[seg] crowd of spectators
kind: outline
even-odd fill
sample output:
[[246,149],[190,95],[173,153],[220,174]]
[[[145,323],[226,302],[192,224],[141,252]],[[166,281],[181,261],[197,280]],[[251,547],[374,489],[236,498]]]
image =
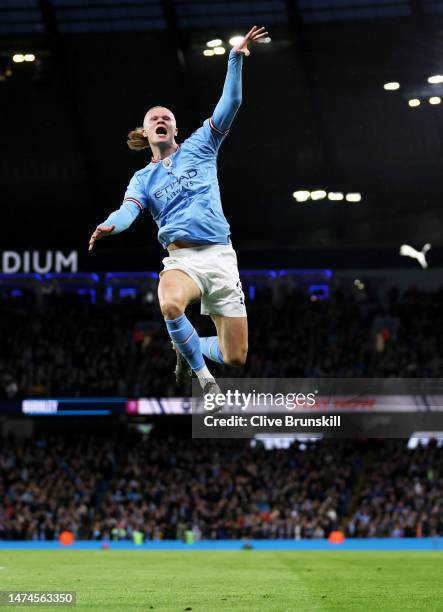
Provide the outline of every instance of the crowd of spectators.
[[269,450],[245,440],[194,440],[180,437],[137,439],[131,436],[117,439],[54,437],[30,439],[23,443],[3,441],[0,454],[0,539],[53,540],[64,530],[72,531],[76,538],[102,540],[132,539],[136,531],[146,540],[183,539],[188,531],[197,539],[225,539],[324,538],[337,529],[345,531],[347,537],[414,537],[443,535],[443,448],[436,445],[409,450],[404,440],[379,442],[375,451],[373,445],[351,441],[326,440],[308,443],[293,443],[290,448]]
[[[320,538],[341,527],[349,537],[389,537],[443,535],[443,449],[435,445],[408,450],[403,441],[387,441],[374,452],[355,443],[334,440],[270,451],[246,441],[212,441],[161,438],[105,440],[88,436],[33,438],[21,443],[5,438],[0,447],[0,539],[55,539],[62,530],[72,531],[77,538],[104,540],[132,538],[138,532],[146,539],[181,538],[190,530],[196,538]],[[54,396],[166,396],[183,394],[174,385],[175,358],[155,300],[131,298],[110,302],[73,294],[49,294],[36,300],[32,294],[9,296],[0,295],[0,399]],[[236,375],[256,377],[442,377],[443,370],[440,347],[443,343],[443,293],[411,290],[402,294],[394,289],[382,298],[334,292],[328,300],[312,299],[287,287],[275,298],[268,289],[258,290],[248,304],[250,347],[247,364]],[[201,335],[213,335],[212,321],[191,308],[190,316]],[[213,365],[216,375],[223,374],[223,367]]]
[[153,446],[142,442],[132,447],[131,452],[122,458],[105,496],[101,519],[96,526],[101,536],[109,534],[115,521],[127,527],[137,528],[145,533],[148,538],[180,538],[183,531],[190,528],[200,537],[212,539],[229,538],[273,538],[324,537],[338,525],[339,518],[346,510],[358,462],[355,452],[350,452],[344,465],[339,464],[346,444],[325,444],[320,455],[314,447],[301,452],[296,448],[268,451],[260,447],[252,449],[248,442],[175,439],[158,443]]
[[10,439],[2,439],[0,458],[0,539],[20,539],[53,540],[62,530],[71,530],[81,537],[90,537],[91,517],[113,468],[115,457],[111,443],[102,441],[98,444],[91,439],[73,441],[66,438],[48,438],[15,443]]
[[373,457],[362,487],[357,496],[354,510],[346,526],[348,536],[371,537],[414,537],[443,535],[443,449],[433,442],[426,448],[419,446],[412,450],[405,450],[403,440],[384,444]]
[[101,540],[131,538],[134,531],[142,532],[145,539],[182,539],[186,530],[192,530],[196,538],[326,538],[346,513],[361,459],[352,442],[324,442],[301,450],[296,444],[287,449],[266,450],[261,446],[252,447],[249,441],[191,440],[184,438],[121,439],[112,441],[95,438],[52,437],[45,439],[34,439],[21,443],[4,441],[0,453],[0,539],[52,540],[63,530],[72,531],[76,537]]
[[[173,374],[175,357],[156,302],[129,298],[115,302],[100,300],[93,303],[83,295],[49,295],[37,302],[30,296],[0,299],[0,398],[52,396],[170,396],[184,393],[175,387]],[[335,291],[328,300],[314,300],[289,288],[276,301],[268,290],[257,291],[254,299],[248,302],[249,330],[249,351],[247,365],[237,370],[229,369],[229,376],[266,377],[442,377],[443,361],[439,348],[443,342],[442,292],[425,293],[414,289],[402,294],[394,290],[384,300],[374,296],[363,298]],[[200,317],[194,306],[189,315],[201,335],[214,335],[214,326],[208,317]],[[216,375],[223,375],[223,367],[210,364]]]

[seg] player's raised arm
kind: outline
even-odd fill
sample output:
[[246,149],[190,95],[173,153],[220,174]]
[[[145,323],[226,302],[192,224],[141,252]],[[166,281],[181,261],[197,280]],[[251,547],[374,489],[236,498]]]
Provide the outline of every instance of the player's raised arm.
[[145,206],[146,198],[144,194],[138,177],[135,174],[128,187],[123,202],[119,209],[111,213],[106,220],[95,229],[90,238],[88,250],[92,250],[96,241],[104,237],[122,232],[128,228],[143,210]]
[[241,75],[242,71],[243,55],[249,56],[250,52],[249,45],[255,42],[259,42],[268,34],[263,27],[259,28],[254,26],[237,45],[234,46],[229,55],[228,68],[222,95],[215,109],[210,122],[213,129],[221,133],[225,134],[230,128],[236,113],[241,104],[242,98],[242,84]]

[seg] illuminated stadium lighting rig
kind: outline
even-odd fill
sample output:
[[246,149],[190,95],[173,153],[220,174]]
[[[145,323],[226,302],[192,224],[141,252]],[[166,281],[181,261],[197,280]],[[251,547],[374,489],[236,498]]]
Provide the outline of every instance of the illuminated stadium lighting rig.
[[428,83],[433,84],[439,84],[443,83],[443,75],[435,75],[431,76],[427,79]]
[[315,190],[311,192],[311,199],[315,201],[326,198],[327,194],[327,192],[323,190]]
[[[438,105],[442,102],[442,98],[439,96],[429,96],[431,97],[427,97],[427,100],[431,106],[432,104],[433,106]],[[422,101],[420,98],[413,98],[408,100],[408,105],[413,108],[416,107],[420,106]],[[422,99],[425,100],[425,97]]]
[[12,59],[14,63],[33,62],[34,62],[36,58],[34,54],[29,53],[25,54],[19,53],[17,53],[13,55]]
[[202,52],[205,57],[209,57],[223,55],[225,54],[226,50],[223,46],[218,46],[211,49],[206,49]]
[[341,192],[329,192],[328,195],[328,199],[332,201],[342,201],[344,198],[344,194]]
[[[442,102],[442,98],[439,96],[431,96],[426,100],[430,103],[429,104],[434,106],[438,105]],[[414,108],[420,106],[422,100],[418,98],[413,98],[408,100],[408,104],[409,106]]]
[[334,191],[328,192],[322,189],[312,190],[314,191],[302,190],[294,191],[292,195],[295,200],[299,203],[306,202],[310,200],[315,201],[321,200],[326,198],[331,201],[342,201],[346,200],[346,202],[355,203],[360,202],[362,198],[361,193],[356,192],[352,192],[345,194],[341,192]]
[[345,198],[347,202],[356,203],[361,201],[361,194],[357,192],[352,192],[354,193],[347,193],[345,197]]
[[226,50],[221,39],[214,39],[206,43],[208,48],[203,50],[203,54],[205,57],[209,57],[223,55],[225,54]]
[[400,83],[396,82],[388,82],[383,85],[383,86],[386,91],[395,91],[399,89],[400,89]]
[[359,290],[364,290],[365,288],[365,286],[363,282],[359,279],[355,279],[354,282],[354,286]]
[[12,76],[12,71],[10,67],[6,65],[0,63],[0,82],[5,82],[8,78]]
[[218,47],[223,44],[223,41],[220,39],[213,39],[209,41],[207,41],[206,46],[210,48],[213,48]]
[[[408,105],[412,108],[419,107],[423,101],[428,101],[430,105],[437,105],[441,103],[442,99],[441,94],[442,94],[441,88],[437,88],[437,91],[440,95],[430,95],[431,92],[420,91],[418,97],[412,97],[407,100]],[[400,89],[400,83],[396,81],[391,81],[383,84],[384,91],[396,91]],[[427,82],[432,85],[436,85],[443,84],[443,75],[436,74],[427,78]]]
[[229,44],[234,47],[234,46],[238,44],[243,40],[243,36],[239,35],[235,35],[229,39]]
[[299,190],[301,191],[296,191],[292,194],[294,198],[297,202],[304,202],[309,200],[311,195],[309,191]]

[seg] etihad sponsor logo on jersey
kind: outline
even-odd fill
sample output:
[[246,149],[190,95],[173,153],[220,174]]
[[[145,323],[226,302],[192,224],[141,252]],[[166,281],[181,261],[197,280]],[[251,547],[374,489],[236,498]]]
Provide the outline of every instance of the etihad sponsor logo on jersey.
[[197,176],[198,172],[197,169],[192,168],[184,172],[184,174],[177,178],[173,181],[164,187],[158,190],[154,194],[157,199],[162,199],[166,197],[166,201],[168,202],[181,192],[184,186],[187,187],[193,187],[193,179]]

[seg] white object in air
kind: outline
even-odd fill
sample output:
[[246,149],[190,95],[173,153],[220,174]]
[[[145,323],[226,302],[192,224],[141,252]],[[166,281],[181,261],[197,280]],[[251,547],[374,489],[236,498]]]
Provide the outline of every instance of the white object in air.
[[400,255],[404,256],[408,256],[412,258],[417,259],[422,268],[427,268],[428,266],[425,255],[431,248],[431,244],[427,243],[423,246],[422,251],[418,251],[411,246],[405,244],[401,245],[400,250]]

